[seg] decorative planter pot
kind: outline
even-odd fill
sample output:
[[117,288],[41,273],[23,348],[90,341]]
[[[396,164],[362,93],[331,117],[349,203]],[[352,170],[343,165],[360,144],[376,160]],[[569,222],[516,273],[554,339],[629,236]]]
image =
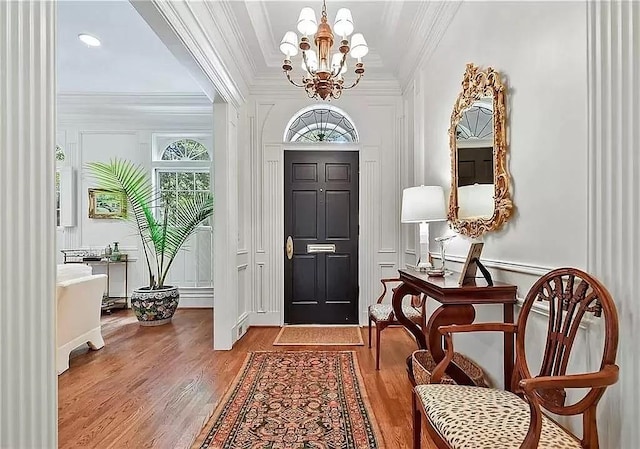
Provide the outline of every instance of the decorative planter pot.
[[170,322],[174,314],[179,302],[179,294],[178,287],[167,286],[162,289],[151,290],[147,287],[143,288],[135,289],[131,297],[131,306],[135,313],[140,325],[145,326],[155,326],[165,324]]

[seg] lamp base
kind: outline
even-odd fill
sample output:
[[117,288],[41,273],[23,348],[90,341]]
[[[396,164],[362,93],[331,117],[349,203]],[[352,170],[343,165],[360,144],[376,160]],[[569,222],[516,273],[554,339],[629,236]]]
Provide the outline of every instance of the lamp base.
[[435,269],[437,268],[434,268],[426,270],[428,276],[431,277],[444,277],[446,272],[447,271],[443,268]]
[[417,270],[421,272],[428,272],[434,269],[433,268],[433,267],[430,263],[426,262],[419,262],[416,267]]

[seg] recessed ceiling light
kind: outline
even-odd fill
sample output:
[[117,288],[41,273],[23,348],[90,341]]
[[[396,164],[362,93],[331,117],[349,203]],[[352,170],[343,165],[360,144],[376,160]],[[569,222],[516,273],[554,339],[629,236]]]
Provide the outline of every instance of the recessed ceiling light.
[[82,33],[78,35],[79,40],[91,47],[97,47],[101,45],[101,44],[100,40],[96,37],[92,35],[84,33]]

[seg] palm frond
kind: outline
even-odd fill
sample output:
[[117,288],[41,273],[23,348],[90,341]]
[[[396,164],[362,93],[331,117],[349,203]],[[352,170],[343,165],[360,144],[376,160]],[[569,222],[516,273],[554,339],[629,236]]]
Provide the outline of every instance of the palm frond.
[[168,220],[168,211],[166,210],[162,221],[157,220],[154,211],[154,204],[160,199],[160,195],[154,191],[146,168],[123,159],[113,159],[107,163],[103,162],[92,162],[87,164],[90,173],[101,189],[123,192],[128,201],[130,214],[126,218],[137,226],[148,268],[150,288],[161,288],[171,265],[181,247],[195,231],[197,227],[213,214],[213,196],[209,194],[199,195],[194,198],[180,200],[172,212],[172,220]]

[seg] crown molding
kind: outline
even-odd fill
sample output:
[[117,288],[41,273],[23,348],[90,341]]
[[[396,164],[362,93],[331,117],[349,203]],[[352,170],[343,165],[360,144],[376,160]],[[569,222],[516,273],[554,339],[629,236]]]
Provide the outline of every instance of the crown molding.
[[442,2],[423,2],[411,25],[410,36],[420,36],[420,38],[413,39],[411,44],[405,53],[398,67],[398,77],[403,91],[407,89],[418,68],[427,62],[439,44],[448,27],[458,11],[462,1],[458,0],[453,0]]
[[76,123],[98,122],[117,123],[130,122],[138,124],[163,124],[174,126],[176,120],[181,118],[185,121],[179,125],[210,128],[212,121],[212,103],[205,94],[176,94],[120,93],[64,93],[57,95],[57,109],[59,122],[63,124]]

